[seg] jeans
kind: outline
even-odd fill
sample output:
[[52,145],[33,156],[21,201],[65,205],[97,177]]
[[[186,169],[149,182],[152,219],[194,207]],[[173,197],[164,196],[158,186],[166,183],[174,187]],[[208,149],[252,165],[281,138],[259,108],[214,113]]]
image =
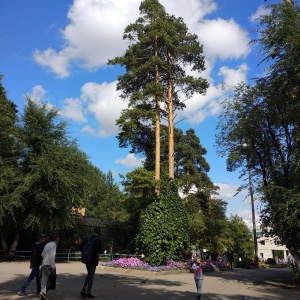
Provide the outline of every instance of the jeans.
[[93,283],[95,273],[96,269],[96,265],[89,265],[91,266],[86,265],[86,268],[88,273],[85,279],[83,289],[86,290],[86,293],[91,293],[91,291]]
[[201,295],[202,289],[202,287],[203,279],[195,279],[195,282],[197,290],[197,294],[200,295]]
[[22,286],[20,290],[20,291],[25,292],[26,289],[30,283],[35,277],[36,279],[36,286],[37,292],[38,294],[41,290],[41,282],[39,274],[39,266],[34,266],[33,268],[32,266],[31,272],[26,280]]
[[51,274],[53,271],[51,266],[50,265],[46,265],[41,268],[42,272],[41,285],[41,290],[45,295],[47,291],[47,286],[49,274]]

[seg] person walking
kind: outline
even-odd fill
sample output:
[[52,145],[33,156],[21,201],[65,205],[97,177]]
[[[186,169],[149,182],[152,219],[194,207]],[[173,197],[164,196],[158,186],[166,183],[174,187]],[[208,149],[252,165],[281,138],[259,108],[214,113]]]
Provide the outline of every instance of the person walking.
[[80,293],[83,298],[88,298],[92,299],[96,297],[95,296],[91,294],[92,287],[95,273],[97,267],[99,263],[99,256],[102,252],[102,244],[101,240],[99,236],[101,231],[99,227],[95,227],[93,230],[93,234],[90,236],[85,238],[79,246],[80,251],[83,252],[86,245],[90,243],[92,244],[92,249],[90,262],[85,263],[87,271],[87,275],[84,281],[83,287]]
[[197,256],[194,264],[193,264],[191,268],[194,273],[194,278],[196,286],[197,292],[197,299],[201,299],[202,289],[203,277],[204,279],[203,272],[203,267],[204,265],[202,261],[202,258],[198,257]]
[[17,294],[20,296],[27,296],[26,289],[30,283],[35,277],[36,279],[36,284],[37,294],[39,294],[41,290],[41,283],[39,273],[39,268],[42,262],[42,258],[41,253],[42,253],[45,246],[46,238],[47,237],[43,234],[39,234],[37,241],[33,246],[32,248],[30,260],[30,267],[31,271],[28,277],[20,289]]
[[234,257],[232,252],[227,252],[227,257],[229,264],[229,265],[232,270],[233,266],[233,259]]
[[49,238],[49,242],[46,244],[44,249],[42,253],[43,260],[41,265],[40,268],[42,276],[41,279],[41,290],[39,294],[42,300],[49,300],[46,296],[47,290],[47,285],[49,276],[52,272],[56,273],[56,267],[55,263],[56,249],[57,248],[56,241],[56,236],[50,236]]

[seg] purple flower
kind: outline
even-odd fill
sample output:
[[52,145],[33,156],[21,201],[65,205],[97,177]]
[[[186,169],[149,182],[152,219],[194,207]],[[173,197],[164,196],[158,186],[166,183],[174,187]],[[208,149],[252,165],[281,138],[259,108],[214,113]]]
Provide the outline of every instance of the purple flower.
[[160,266],[151,266],[147,263],[142,262],[140,259],[133,257],[129,258],[122,258],[114,260],[110,262],[103,263],[104,266],[113,267],[123,268],[128,269],[135,269],[146,270],[154,272],[157,272],[171,270],[183,270],[187,269],[187,265],[181,262],[177,262],[172,260],[169,260],[166,265]]

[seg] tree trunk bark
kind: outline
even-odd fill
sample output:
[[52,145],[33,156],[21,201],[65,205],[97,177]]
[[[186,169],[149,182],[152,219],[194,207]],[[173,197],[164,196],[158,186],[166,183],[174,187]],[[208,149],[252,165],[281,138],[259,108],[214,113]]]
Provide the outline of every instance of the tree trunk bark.
[[[156,96],[155,101],[155,179],[156,183],[155,184],[155,191],[156,195],[159,195],[160,191],[159,185],[160,177],[160,147],[161,149],[160,140],[160,101],[159,97]],[[155,78],[157,85],[159,82],[159,70],[157,62],[156,61],[155,70]],[[158,57],[158,53],[157,36],[155,39],[155,50],[156,48],[155,56]]]
[[[188,203],[188,198],[189,194],[190,186],[189,180],[187,180],[186,185],[186,203]],[[187,178],[189,178],[189,167],[187,170]]]
[[14,239],[11,245],[9,253],[10,253],[9,259],[13,258],[15,255],[17,247],[21,234],[21,228],[17,228],[17,231],[16,231]]
[[0,230],[0,237],[3,250],[3,260],[10,260],[15,257],[15,255],[17,247],[21,234],[22,229],[22,225],[19,225],[16,229],[16,231],[14,239],[10,247],[8,247],[8,246],[5,235],[4,236],[3,231]]
[[294,281],[298,284],[300,284],[300,252],[296,250],[292,249],[289,249],[291,254],[292,255],[294,259],[294,263],[292,264],[293,276]]
[[[169,172],[169,178],[174,179],[174,134],[173,113],[173,98],[172,91],[173,87],[171,77],[169,73],[167,83],[168,88],[167,92],[168,102],[168,149]],[[167,54],[168,64],[171,65],[171,56],[169,52]]]
[[0,235],[1,243],[3,251],[3,260],[7,260],[8,259],[7,255],[8,257],[8,246],[4,235],[2,231],[0,229]]

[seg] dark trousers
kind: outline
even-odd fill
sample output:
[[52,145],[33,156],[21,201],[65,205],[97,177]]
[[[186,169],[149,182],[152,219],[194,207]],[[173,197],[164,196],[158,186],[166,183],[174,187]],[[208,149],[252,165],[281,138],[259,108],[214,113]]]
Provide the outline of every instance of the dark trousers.
[[32,266],[31,272],[26,280],[22,286],[20,290],[20,291],[25,292],[26,289],[30,283],[35,277],[36,279],[36,284],[37,292],[38,294],[41,290],[41,282],[39,274],[39,266],[34,266],[33,268]]
[[87,293],[91,293],[91,291],[93,283],[95,273],[96,269],[96,265],[86,265],[87,273],[87,275],[85,279],[83,288],[86,292]]

